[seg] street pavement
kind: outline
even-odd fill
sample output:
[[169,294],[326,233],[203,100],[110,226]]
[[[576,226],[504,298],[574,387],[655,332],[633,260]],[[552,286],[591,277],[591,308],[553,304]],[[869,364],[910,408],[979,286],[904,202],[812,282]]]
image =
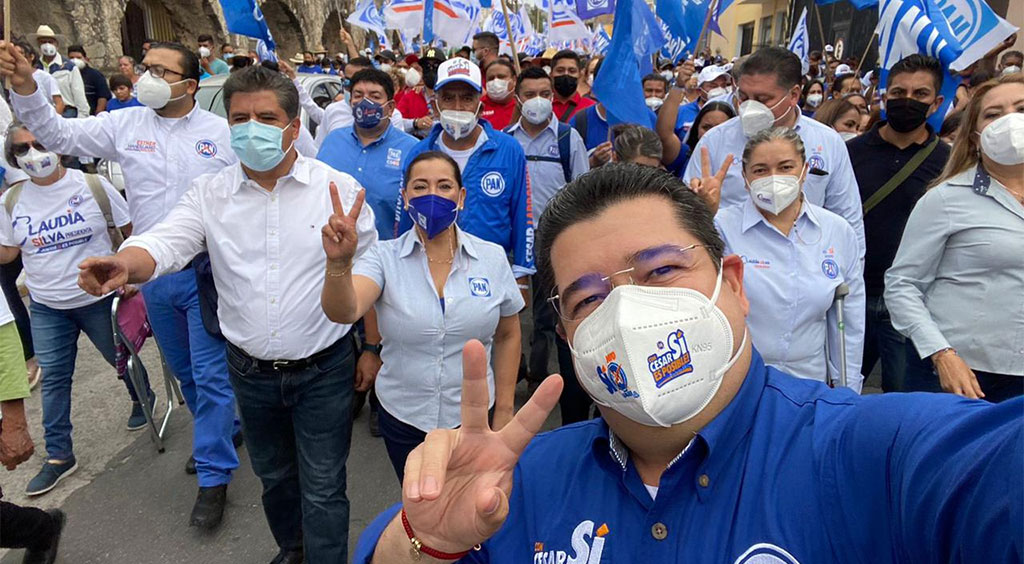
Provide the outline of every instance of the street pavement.
[[[57,562],[80,564],[105,563],[202,563],[207,564],[266,563],[276,554],[276,548],[265,521],[260,500],[260,484],[251,469],[244,445],[239,451],[241,465],[228,489],[228,506],[220,529],[205,534],[187,525],[196,490],[196,479],[183,471],[191,449],[191,417],[184,405],[174,409],[166,436],[164,453],[158,453],[146,431],[130,432],[124,428],[130,408],[127,392],[85,336],[80,339],[72,402],[73,437],[79,469],[50,492],[36,498],[25,498],[24,487],[45,460],[38,387],[26,404],[36,450],[35,456],[12,473],[0,469],[0,483],[6,501],[45,508],[60,507],[69,515]],[[399,485],[388,460],[382,439],[371,437],[367,427],[368,409],[364,409],[354,424],[351,453],[348,460],[348,495],[351,503],[350,554],[360,531],[382,510],[401,499]],[[141,352],[160,397],[158,415],[162,415],[166,403],[155,346],[150,341]],[[20,563],[23,552],[15,549],[2,557],[0,564]],[[527,395],[525,381],[517,387],[517,405],[522,405]],[[877,393],[878,377],[875,373],[864,393]],[[557,408],[544,427],[558,426]]]

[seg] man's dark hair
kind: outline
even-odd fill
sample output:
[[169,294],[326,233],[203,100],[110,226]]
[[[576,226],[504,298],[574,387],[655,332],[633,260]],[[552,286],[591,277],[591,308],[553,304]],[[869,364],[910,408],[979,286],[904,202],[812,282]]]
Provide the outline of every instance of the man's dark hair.
[[488,48],[496,52],[499,46],[499,38],[495,33],[486,31],[473,35],[472,40],[482,43],[484,47]]
[[518,77],[516,85],[516,91],[519,92],[524,80],[533,79],[544,79],[551,83],[552,83],[552,79],[548,73],[543,70],[543,68],[535,66],[527,66],[522,69],[522,71]]
[[208,34],[200,34],[197,38],[197,43],[210,42],[211,44],[213,43],[213,39],[212,35]]
[[373,68],[373,64],[370,59],[366,57],[361,56],[359,57],[355,57],[348,61],[345,68],[352,65],[370,68]]
[[75,44],[68,47],[67,50],[68,55],[70,58],[71,53],[80,53],[84,57],[88,57],[88,56],[83,46],[79,44]]
[[1017,50],[1010,50],[1002,53],[1000,57],[1000,63],[1002,63],[1009,57],[1016,57],[1024,59],[1024,52]]
[[819,50],[812,50],[814,51],[810,51],[808,55],[809,59],[821,60],[822,56],[822,52]]
[[131,79],[124,75],[117,73],[112,75],[109,79],[109,87],[111,91],[112,91],[119,87],[123,86],[128,87],[130,90],[133,86]]
[[285,112],[289,120],[293,120],[299,113],[299,98],[297,90],[293,82],[279,72],[275,72],[261,65],[253,65],[232,73],[224,83],[223,90],[224,105],[227,115],[230,116],[230,103],[233,95],[239,93],[249,93],[265,91],[270,91],[275,94],[281,107]]
[[153,43],[157,43],[156,42],[154,39],[150,38],[145,38],[142,43],[143,45],[147,43],[148,43],[152,46]]
[[[280,72],[280,67],[278,62],[267,59],[260,62],[259,64],[268,69],[275,72]],[[244,57],[247,58],[249,57]]]
[[220,47],[221,52],[225,51],[224,50],[224,48],[229,47],[233,48],[233,45],[229,43],[223,43]]
[[310,51],[304,51],[302,56],[309,55],[315,59],[315,58],[314,54]]
[[920,54],[912,54],[896,62],[890,70],[888,74],[886,88],[888,89],[891,85],[894,77],[900,74],[911,74],[917,72],[926,72],[932,75],[934,88],[936,95],[941,91],[943,79],[943,69],[939,60],[935,58]]
[[249,57],[245,56],[241,56],[239,57],[233,57],[230,63],[232,72],[243,69],[254,64],[253,60]]
[[540,220],[537,232],[537,265],[542,281],[555,288],[551,256],[551,251],[556,238],[573,225],[592,219],[615,204],[647,196],[656,196],[668,199],[681,226],[696,237],[715,261],[720,264],[725,247],[714,225],[712,213],[697,194],[684,185],[679,178],[658,168],[627,163],[613,163],[588,172],[571,182],[550,200]]
[[515,77],[516,75],[515,67],[510,60],[499,57],[487,65],[487,66],[483,71],[485,81],[486,79],[486,74],[487,70],[493,66],[504,66],[509,69],[512,76]]
[[664,85],[667,93],[669,86],[669,81],[663,76],[654,72],[643,77],[641,81],[642,86],[649,81],[656,81],[660,82]]
[[777,84],[782,88],[788,90],[801,83],[802,71],[800,59],[788,49],[779,47],[763,47],[748,57],[743,64],[740,71],[740,76],[749,75],[775,75]]
[[470,54],[472,51],[471,47],[467,46],[463,46],[457,50],[456,53],[464,56],[468,58]]
[[852,78],[857,80],[857,85],[861,86],[858,78],[856,74],[851,72],[842,74],[835,77],[830,88],[831,97],[835,98],[840,96],[840,93],[844,87],[847,80]]
[[388,73],[374,68],[369,68],[360,71],[351,77],[351,88],[353,89],[358,83],[363,82],[371,83],[381,86],[384,90],[387,100],[393,100],[394,96],[394,81]]
[[559,60],[566,59],[572,59],[576,64],[578,70],[583,68],[579,55],[574,51],[567,49],[559,50],[552,58],[550,64],[553,68]]
[[20,48],[26,58],[30,60],[30,62],[34,62],[39,60],[38,53],[32,45],[25,41],[19,41],[15,42],[15,46]]
[[403,173],[403,177],[402,190],[409,184],[409,175],[414,166],[421,162],[431,160],[441,160],[445,162],[452,168],[455,179],[459,187],[463,186],[461,173],[458,163],[449,155],[441,151],[435,150],[422,152],[409,162]]
[[160,49],[165,49],[177,52],[180,56],[180,61],[183,73],[183,78],[199,81],[201,75],[199,59],[195,53],[180,43],[174,42],[153,42],[149,50]]
[[946,137],[956,132],[959,128],[961,124],[964,112],[955,112],[948,115],[943,121],[938,135],[941,137]]

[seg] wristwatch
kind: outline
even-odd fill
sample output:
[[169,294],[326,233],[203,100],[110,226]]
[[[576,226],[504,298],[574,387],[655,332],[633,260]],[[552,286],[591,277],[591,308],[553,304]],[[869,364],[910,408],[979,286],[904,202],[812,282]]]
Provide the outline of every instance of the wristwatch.
[[375,344],[371,344],[363,342],[361,348],[363,352],[370,352],[380,357],[383,347],[382,343]]

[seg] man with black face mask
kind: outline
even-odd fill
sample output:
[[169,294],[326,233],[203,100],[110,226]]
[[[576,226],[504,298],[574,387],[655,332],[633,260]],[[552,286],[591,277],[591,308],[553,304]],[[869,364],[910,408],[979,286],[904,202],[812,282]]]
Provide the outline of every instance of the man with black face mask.
[[581,97],[577,91],[580,74],[581,64],[579,56],[573,50],[563,50],[556,53],[551,60],[551,74],[553,81],[554,94],[553,109],[554,117],[565,124],[578,112],[596,103],[592,99]]
[[883,392],[920,390],[923,384],[905,381],[907,362],[921,362],[915,351],[905,352],[912,344],[893,328],[883,297],[885,272],[892,264],[908,218],[914,206],[929,184],[941,173],[951,149],[938,139],[926,121],[942,104],[943,98],[939,93],[942,82],[942,67],[938,60],[915,53],[897,62],[889,72],[885,96],[887,120],[877,124],[869,131],[849,141],[847,145],[863,203],[866,246],[864,273],[867,298],[867,317],[862,374],[869,374],[877,361],[881,360]]
[[[412,89],[403,96],[396,109],[406,119],[413,120],[413,129],[412,133],[418,137],[425,137],[434,124],[434,118],[430,110],[430,103],[434,97],[434,87],[438,78],[437,70],[440,64],[445,61],[445,56],[441,50],[430,47],[418,61],[421,71],[415,71],[415,84],[408,84]],[[417,88],[420,75],[422,76],[422,88]],[[410,82],[407,74],[407,84]]]

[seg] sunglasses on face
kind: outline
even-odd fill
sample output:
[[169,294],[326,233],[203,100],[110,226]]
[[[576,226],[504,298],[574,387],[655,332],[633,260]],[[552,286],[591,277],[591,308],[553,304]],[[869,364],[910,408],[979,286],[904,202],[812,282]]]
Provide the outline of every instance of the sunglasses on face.
[[24,156],[29,152],[30,148],[34,148],[40,151],[46,151],[45,147],[38,141],[33,141],[30,143],[14,143],[11,145],[13,154],[16,156]]

